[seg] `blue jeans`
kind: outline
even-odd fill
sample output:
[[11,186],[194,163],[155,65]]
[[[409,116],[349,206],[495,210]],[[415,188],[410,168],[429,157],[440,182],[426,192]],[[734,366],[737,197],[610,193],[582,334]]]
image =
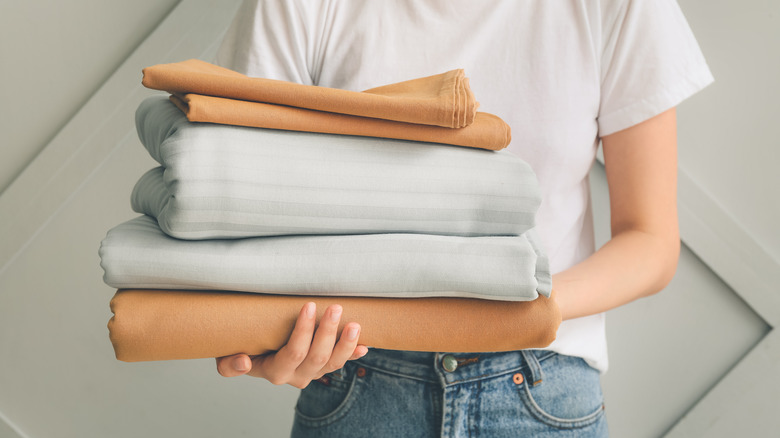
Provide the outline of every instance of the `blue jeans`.
[[368,438],[400,437],[604,437],[608,435],[598,371],[588,366],[582,359],[540,350],[530,350],[502,353],[456,354],[405,352],[373,349],[364,358],[350,362],[342,369],[311,383],[300,393],[291,437]]

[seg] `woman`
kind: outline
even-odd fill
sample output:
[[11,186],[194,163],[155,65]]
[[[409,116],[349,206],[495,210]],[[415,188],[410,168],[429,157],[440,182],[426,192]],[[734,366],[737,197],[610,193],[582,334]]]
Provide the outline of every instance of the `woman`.
[[[331,306],[316,327],[311,304],[303,308],[288,344],[275,354],[251,358],[243,354],[216,360],[222,376],[251,375],[304,388],[298,403],[293,436],[606,436],[607,430],[598,375],[608,369],[603,312],[660,291],[674,276],[679,250],[676,204],[676,105],[711,82],[712,77],[679,8],[673,0],[529,1],[470,2],[445,0],[372,2],[339,0],[318,2],[245,2],[220,49],[217,63],[250,75],[330,87],[358,90],[464,67],[483,109],[507,120],[514,133],[510,150],[529,162],[538,176],[544,200],[537,216],[538,228],[551,262],[556,299],[564,320],[552,345],[542,350],[503,353],[454,355],[371,350],[357,343],[360,326],[352,321],[339,337],[340,306]],[[595,252],[587,177],[600,141],[603,147],[610,199],[612,239]]]

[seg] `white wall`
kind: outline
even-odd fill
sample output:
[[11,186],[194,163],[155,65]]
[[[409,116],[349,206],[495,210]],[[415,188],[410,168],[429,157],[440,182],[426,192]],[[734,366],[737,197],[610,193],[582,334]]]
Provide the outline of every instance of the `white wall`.
[[[0,423],[0,438],[60,436],[285,436],[291,420],[295,391],[249,378],[223,379],[216,374],[212,360],[125,364],[114,360],[105,326],[111,289],[102,284],[96,247],[108,228],[131,216],[126,195],[139,175],[153,164],[134,138],[131,113],[146,92],[137,85],[141,66],[189,57],[208,59],[236,1],[196,0],[180,3],[158,28],[174,2],[130,2],[82,0],[56,3],[32,0],[0,3],[0,58],[3,64],[0,98],[2,145],[0,164]],[[780,364],[780,349],[763,347],[778,336],[770,329],[778,320],[777,270],[780,246],[777,166],[780,162],[773,119],[779,115],[780,37],[779,3],[768,0],[694,2],[680,1],[716,76],[715,84],[680,107],[681,207],[689,208],[681,215],[686,244],[677,277],[666,292],[610,313],[608,318],[612,368],[604,380],[612,436],[659,436],[672,427],[671,436],[725,436],[739,428],[748,436],[761,436],[776,415],[746,403],[728,415],[723,400],[744,397],[772,406],[780,391],[776,374],[767,374],[767,366]],[[602,172],[596,167],[592,177],[599,239],[606,239],[607,202]],[[706,224],[711,234],[702,234],[695,223]],[[755,373],[732,372],[748,364]],[[749,380],[739,380],[743,374],[757,374]]]
[[157,25],[175,4],[175,0],[104,1],[100,0],[49,1],[36,0],[32,1],[0,1],[0,61],[2,65],[2,80],[0,84],[2,155],[0,162],[0,194],[108,77]]
[[684,128],[680,132],[680,165],[770,253],[775,260],[780,260],[780,201],[780,173],[774,169],[780,164],[780,140],[778,126],[780,114],[780,2],[773,0],[753,0],[736,2],[725,0],[694,1],[684,0],[681,5],[697,35],[709,64],[716,77],[716,83],[699,98],[692,100],[680,115],[680,122]]
[[[751,363],[777,343],[777,333],[769,332],[777,322],[777,279],[780,256],[780,174],[773,169],[780,163],[780,142],[776,133],[780,102],[780,2],[755,0],[741,2],[680,0],[680,4],[697,37],[717,82],[678,108],[680,190],[681,221],[684,245],[677,276],[663,293],[609,313],[608,334],[612,367],[604,381],[611,430],[618,436],[646,437],[659,436],[672,428],[670,436],[733,436],[736,429],[742,436],[771,436],[772,415],[763,414],[755,405],[769,404],[776,415],[780,359],[770,352],[755,375],[735,384]],[[602,169],[596,168],[592,174],[599,241],[608,239],[608,203]],[[748,387],[762,387],[751,401],[735,397],[747,393]],[[750,282],[756,282],[763,289],[756,294]],[[726,395],[725,387],[736,392]],[[704,396],[705,402],[693,407]],[[692,408],[691,414],[679,421]]]

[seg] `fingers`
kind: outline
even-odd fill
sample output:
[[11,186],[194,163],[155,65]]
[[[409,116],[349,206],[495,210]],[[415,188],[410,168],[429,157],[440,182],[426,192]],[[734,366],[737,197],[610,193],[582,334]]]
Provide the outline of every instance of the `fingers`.
[[258,377],[263,377],[275,384],[282,384],[287,382],[291,379],[302,362],[308,357],[315,330],[316,316],[316,305],[312,302],[308,302],[302,307],[292,333],[286,345],[274,354],[259,356],[254,359],[252,369],[249,374]]
[[338,305],[332,305],[327,308],[320,322],[306,358],[300,365],[295,373],[300,376],[307,376],[311,378],[316,378],[323,374],[321,370],[329,367],[329,361],[333,358],[334,348],[338,332],[338,328],[342,312],[342,307]]
[[345,364],[353,355],[356,350],[358,339],[360,332],[360,326],[356,323],[348,323],[345,327],[335,347],[329,360],[326,364],[320,371],[318,378],[325,374],[342,368]]
[[252,366],[252,362],[248,355],[244,354],[235,355],[216,358],[217,371],[224,377],[233,377],[243,375],[250,371]]
[[325,374],[342,368],[347,361],[357,359],[369,352],[366,346],[358,344],[360,325],[356,323],[347,323],[339,336],[338,329],[342,313],[342,307],[338,305],[328,306],[317,327],[316,320],[316,305],[310,301],[301,309],[292,333],[286,345],[275,353],[252,357],[242,354],[217,358],[216,362],[218,371],[222,376],[229,377],[247,374],[252,376],[264,378],[275,384],[290,384],[299,388],[304,388],[313,380]]
[[355,360],[360,358],[364,356],[368,353],[368,347],[364,345],[358,345],[355,349],[353,353],[348,360]]

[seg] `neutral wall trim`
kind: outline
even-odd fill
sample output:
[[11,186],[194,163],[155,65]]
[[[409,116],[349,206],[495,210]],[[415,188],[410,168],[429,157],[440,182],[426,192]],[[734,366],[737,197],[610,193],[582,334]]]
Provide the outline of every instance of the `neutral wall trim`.
[[5,438],[29,438],[17,427],[0,411],[0,437]]
[[[159,25],[109,77],[24,170],[0,195],[0,262],[0,277],[48,225],[91,182],[92,178],[116,152],[129,142],[137,141],[134,123],[134,113],[139,104],[146,96],[156,93],[141,87],[141,68],[159,63],[211,56],[237,9],[240,0],[219,1],[215,0],[191,0],[178,3]],[[0,437],[25,438],[29,436],[13,421],[9,411],[0,411]]]
[[73,195],[88,176],[107,159],[127,133],[134,133],[134,112],[141,100],[151,93],[140,85],[141,68],[155,64],[200,57],[218,42],[238,7],[238,1],[194,0],[180,2],[160,24],[78,111],[38,155],[0,196],[0,223],[4,224],[0,231],[0,276],[10,263],[35,237],[52,215]]
[[684,241],[694,252],[703,261],[772,327],[777,326],[780,321],[780,262],[772,257],[750,233],[720,206],[712,196],[700,187],[682,168],[679,173],[679,210],[681,234]]
[[[780,261],[774,259],[744,227],[689,175],[682,165],[678,170],[678,203],[681,239],[716,275],[737,293],[772,329],[665,434],[666,438],[698,437],[729,438],[750,431],[769,431],[776,427],[776,401],[780,396],[780,381],[775,377],[780,367],[780,336],[775,328],[780,320]],[[599,150],[598,160],[603,166],[603,154]]]
[[709,391],[700,400],[667,434],[667,438],[694,437],[730,437],[742,435],[752,436],[757,431],[769,432],[776,427],[777,400],[780,395],[780,382],[777,378],[777,372],[780,368],[780,335],[776,329],[780,316],[780,264],[763,248],[760,243],[705,191],[681,168],[679,174],[679,209],[681,236],[686,245],[726,283],[760,316],[773,328],[752,350]]
[[777,373],[780,368],[780,335],[776,329],[769,333],[671,429],[664,437],[671,438],[695,437],[730,438],[742,436],[751,437],[772,436],[777,433],[778,399],[780,395],[780,381],[777,377]]

